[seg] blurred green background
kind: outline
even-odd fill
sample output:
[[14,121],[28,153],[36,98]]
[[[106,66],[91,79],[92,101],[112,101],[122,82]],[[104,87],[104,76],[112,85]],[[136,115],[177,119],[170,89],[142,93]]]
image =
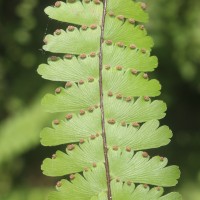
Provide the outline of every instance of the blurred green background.
[[[44,158],[50,156],[56,149],[43,147],[39,143],[39,133],[42,127],[50,125],[54,116],[43,112],[40,106],[40,98],[48,91],[53,91],[56,85],[43,80],[37,75],[36,70],[39,63],[45,62],[49,54],[42,51],[43,38],[47,33],[51,33],[57,28],[64,27],[67,25],[48,19],[43,12],[44,8],[49,5],[53,5],[54,1],[50,0],[43,1],[35,0],[0,0],[0,200],[45,200],[48,190],[53,188],[57,179],[48,178],[42,175],[40,168],[41,163]],[[166,147],[153,151],[169,158],[171,164],[176,164],[180,166],[182,173],[181,179],[177,187],[171,190],[180,191],[183,195],[185,200],[200,200],[200,77],[200,0],[178,0],[174,1],[162,0],[147,0],[148,6],[148,10],[151,18],[150,23],[146,26],[155,41],[155,46],[152,53],[159,57],[159,69],[149,76],[158,78],[163,86],[161,98],[168,104],[167,117],[161,122],[170,126],[174,133],[173,141]]]

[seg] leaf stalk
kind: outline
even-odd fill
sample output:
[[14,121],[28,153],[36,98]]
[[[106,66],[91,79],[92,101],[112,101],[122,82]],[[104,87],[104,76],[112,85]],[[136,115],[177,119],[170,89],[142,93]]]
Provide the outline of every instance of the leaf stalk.
[[102,72],[103,68],[103,51],[104,33],[105,23],[107,4],[107,0],[104,0],[103,3],[103,11],[101,27],[100,47],[99,60],[99,79],[100,97],[100,101],[101,117],[102,135],[103,140],[103,144],[105,161],[106,178],[107,182],[107,194],[108,200],[112,200],[112,196],[110,183],[111,181],[109,165],[108,156],[108,152],[106,135],[105,126],[105,119],[104,108],[104,104],[103,95],[104,97],[103,88],[103,76]]

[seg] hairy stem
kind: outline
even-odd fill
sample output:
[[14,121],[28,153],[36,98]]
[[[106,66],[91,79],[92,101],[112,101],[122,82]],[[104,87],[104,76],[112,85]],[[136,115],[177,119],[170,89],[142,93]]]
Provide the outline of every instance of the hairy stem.
[[108,188],[107,192],[108,200],[112,200],[112,198],[110,182],[111,181],[110,176],[109,164],[108,157],[108,152],[106,136],[105,125],[104,105],[103,98],[103,80],[102,82],[103,77],[102,73],[103,65],[103,47],[102,47],[104,40],[104,35],[105,21],[107,4],[107,0],[104,0],[103,3],[103,12],[101,28],[100,46],[99,61],[99,79],[100,97],[100,101],[101,117],[102,133],[103,141],[104,153],[105,161],[105,165],[107,184],[107,188]]

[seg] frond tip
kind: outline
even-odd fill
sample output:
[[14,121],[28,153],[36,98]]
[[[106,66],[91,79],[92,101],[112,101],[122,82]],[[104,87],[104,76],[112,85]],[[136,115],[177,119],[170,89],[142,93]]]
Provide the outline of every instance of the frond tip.
[[163,101],[153,99],[160,95],[161,85],[157,80],[151,79],[148,73],[153,71],[158,65],[158,59],[150,54],[153,44],[152,38],[148,36],[145,27],[142,23],[148,21],[148,15],[145,10],[146,4],[132,0],[88,0],[67,0],[67,3],[59,1],[52,7],[46,7],[45,12],[51,18],[63,22],[68,22],[67,30],[57,29],[54,34],[45,36],[43,49],[57,55],[53,55],[47,60],[48,64],[41,64],[38,69],[38,73],[45,79],[53,81],[64,82],[60,87],[56,88],[54,94],[46,94],[41,103],[49,113],[60,113],[65,115],[65,119],[55,119],[52,123],[52,128],[44,128],[41,133],[41,143],[46,146],[66,145],[65,152],[59,150],[50,158],[46,158],[42,165],[43,173],[48,176],[67,176],[67,178],[60,181],[56,184],[57,191],[50,193],[48,200],[181,200],[181,196],[174,192],[164,195],[164,187],[175,186],[180,175],[180,169],[176,166],[167,166],[168,158],[157,156],[150,157],[146,150],[168,145],[172,136],[172,132],[166,125],[160,126],[159,120],[165,117],[166,105]]

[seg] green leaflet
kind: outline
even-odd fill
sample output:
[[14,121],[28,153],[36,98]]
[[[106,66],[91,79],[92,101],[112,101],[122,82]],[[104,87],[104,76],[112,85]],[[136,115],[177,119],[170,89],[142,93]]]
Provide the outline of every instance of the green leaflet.
[[[66,3],[62,2],[60,7],[47,7],[45,10],[46,14],[49,15],[50,18],[55,19],[59,21],[66,22],[79,25],[88,25],[95,24],[100,25],[101,23],[101,19],[103,8],[103,7],[102,3],[98,4],[96,4],[92,1],[88,3],[83,2],[83,5],[79,0],[75,0],[75,3],[71,3],[68,1],[69,3]],[[136,3],[131,0],[127,0],[125,5],[122,0],[110,0],[108,3],[107,11],[110,12],[114,12],[116,16],[117,15],[122,15],[126,17],[127,18],[132,18],[140,22],[147,22],[148,19],[148,15],[141,9],[140,3]]]
[[[49,51],[56,53],[62,53],[79,54],[84,53],[88,54],[92,52],[99,52],[99,40],[101,32],[99,26],[95,26],[91,25],[91,26],[83,29],[83,28],[78,29],[73,27],[69,27],[66,31],[60,30],[55,31],[54,35],[48,35],[44,38],[46,43],[43,47],[44,50]],[[121,20],[115,17],[111,17],[107,15],[106,20],[105,29],[105,33],[104,40],[112,40],[113,43],[123,42],[123,45],[127,46],[134,45],[139,49],[144,49],[149,51],[153,45],[152,39],[148,35],[147,37],[145,29],[140,26],[136,26],[127,21]]]
[[[144,183],[163,186],[169,186],[174,185],[177,183],[176,179],[179,178],[178,169],[176,166],[165,167],[167,163],[167,159],[158,157],[155,157],[149,160],[149,156],[146,156],[146,154],[141,152],[136,153],[133,157],[132,149],[131,151],[113,149],[108,152],[110,163],[110,168],[111,178],[115,179],[119,178],[120,180],[125,182],[130,181],[137,183]],[[53,176],[62,176],[68,174],[72,171],[77,173],[82,171],[86,168],[92,168],[94,163],[98,166],[100,162],[103,166],[104,158],[102,143],[103,143],[101,138],[96,138],[95,140],[91,140],[87,143],[81,145],[80,148],[78,146],[74,146],[73,152],[67,148],[67,155],[59,151],[56,154],[56,159],[46,159],[42,167],[46,175]],[[168,176],[173,173],[175,176]],[[129,169],[135,169],[133,170]]]
[[[113,145],[119,146],[123,148],[130,147],[134,150],[143,150],[147,149],[156,148],[168,144],[170,140],[169,140],[172,136],[171,130],[167,126],[163,126],[159,127],[159,122],[156,120],[152,120],[143,124],[140,128],[132,126],[121,126],[121,124],[109,125],[111,124],[106,123],[107,136],[108,140],[108,146],[112,147]],[[41,141],[43,145],[47,146],[51,146],[70,143],[79,142],[80,139],[89,139],[92,134],[97,133],[101,133],[101,123],[99,115],[101,114],[99,109],[93,113],[89,113],[83,116],[77,117],[79,116],[75,116],[69,121],[61,121],[59,125],[53,125],[54,128],[45,128],[41,133]],[[65,130],[67,130],[68,134],[65,133]],[[148,134],[148,137],[145,136]]]
[[[99,61],[98,57],[94,57],[88,56],[84,59],[77,58],[74,56],[72,57],[64,57],[64,59],[57,58],[52,61],[51,58],[48,60],[48,64],[41,64],[38,69],[38,72],[43,78],[55,81],[73,81],[86,80],[90,76],[97,78],[98,77],[98,73]],[[121,48],[117,46],[113,45],[108,46],[104,44],[104,56],[103,60],[104,66],[109,66],[113,68],[117,66],[123,66],[124,69],[129,69],[136,70],[139,72],[144,72],[153,71],[157,66],[158,62],[156,56],[149,56],[149,54],[144,54],[140,51],[136,50],[133,50],[129,48]]]
[[[50,193],[49,198],[51,200],[59,200],[64,199],[69,200],[73,198],[75,200],[84,200],[88,199],[95,200],[106,200],[107,196],[105,195],[106,185],[100,183],[105,183],[105,179],[104,166],[100,165],[98,168],[94,168],[84,173],[84,178],[78,174],[72,177],[75,178],[71,182],[63,180],[57,184],[58,192],[54,192]],[[146,185],[140,185],[136,187],[134,184],[130,185],[126,184],[122,184],[121,182],[116,182],[116,180],[111,181],[111,186],[113,193],[113,198],[117,200],[125,199],[128,200],[136,199],[139,200],[181,200],[181,196],[176,193],[171,193],[167,195],[161,197],[164,191],[162,187],[155,187],[151,189]]]
[[86,3],[83,0],[83,4],[78,0],[76,0],[76,3],[67,3],[61,2],[61,6],[59,7],[47,7],[45,10],[45,12],[50,18],[58,20],[64,22],[66,22],[79,25],[87,25],[96,24],[100,25],[101,23],[101,17],[103,9],[103,7],[102,3],[99,5],[95,5],[94,2]]
[[[41,103],[48,112],[66,114],[66,118],[53,121],[52,128],[44,128],[41,133],[41,143],[46,146],[66,145],[66,152],[58,151],[50,158],[46,158],[42,165],[43,173],[49,176],[64,176],[69,175],[69,180],[64,179],[56,184],[57,191],[50,193],[49,200],[107,200],[107,185],[101,120],[99,74],[99,62],[100,44],[102,48],[103,57],[102,64],[103,83],[102,88],[104,94],[103,98],[105,118],[105,125],[108,153],[107,152],[110,169],[112,200],[119,200],[181,200],[181,196],[177,193],[170,193],[163,196],[163,187],[169,187],[177,184],[177,180],[180,176],[180,172],[177,166],[167,166],[168,159],[158,156],[150,157],[144,150],[160,147],[169,144],[172,133],[168,126],[160,126],[159,122],[165,115],[166,107],[165,103],[159,100],[152,99],[160,94],[161,86],[157,80],[149,78],[146,72],[154,71],[158,64],[157,57],[149,55],[153,44],[152,38],[148,36],[144,26],[137,22],[148,22],[148,14],[144,11],[145,5],[141,3],[130,0],[108,0],[105,20],[104,41],[102,45],[100,42],[103,5],[101,1],[75,0],[69,0],[66,3],[57,1],[54,7],[48,7],[44,10],[50,17],[59,21],[69,23],[67,30],[56,30],[53,35],[47,35],[44,40],[44,50],[56,53],[63,54],[63,58],[54,55],[47,60],[48,64],[41,64],[38,69],[38,73],[44,78],[52,81],[67,82],[65,88],[61,86],[55,90],[55,94],[46,94]],[[75,28],[72,24],[80,25]]]

